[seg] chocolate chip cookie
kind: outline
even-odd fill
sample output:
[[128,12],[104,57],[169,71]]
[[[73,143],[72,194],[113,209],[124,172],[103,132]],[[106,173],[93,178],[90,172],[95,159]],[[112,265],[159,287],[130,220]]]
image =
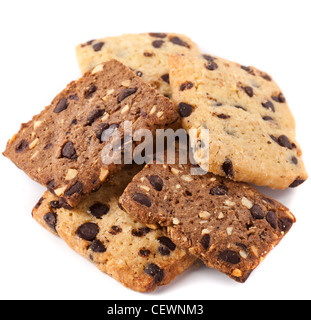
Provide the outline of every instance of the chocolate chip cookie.
[[290,187],[296,187],[307,179],[307,175],[301,155],[301,149],[296,139],[294,119],[288,106],[284,95],[270,75],[255,68],[245,66],[206,54],[195,56],[189,55],[174,55],[170,57],[170,78],[173,95],[172,99],[177,104],[182,120],[183,127],[188,131],[192,129],[208,129],[210,138],[209,149],[209,164],[199,159],[198,163],[207,171],[236,180],[270,187],[274,189],[284,189]]
[[[153,89],[127,67],[115,60],[97,66],[92,70],[86,73],[80,80],[70,83],[65,90],[58,95],[48,107],[29,122],[22,125],[21,130],[8,143],[4,155],[11,159],[19,168],[23,170],[33,179],[46,187],[55,195],[72,207],[78,204],[82,197],[97,189],[107,178],[121,169],[123,164],[117,164],[115,160],[112,164],[104,163],[102,157],[102,149],[112,142],[110,138],[115,132],[119,133],[121,142],[125,140],[124,121],[132,122],[133,134],[140,129],[147,129],[153,133],[159,128],[165,128],[178,121],[179,116],[173,103]],[[134,146],[140,143],[135,141]]]
[[111,276],[130,289],[142,292],[152,291],[159,286],[167,284],[193,264],[196,259],[184,250],[179,248],[159,230],[153,230],[138,222],[123,211],[118,202],[120,196],[139,168],[135,167],[129,170],[125,169],[119,173],[96,192],[84,199],[74,210],[65,206],[51,192],[46,192],[33,210],[33,217],[44,227],[53,233],[60,236],[70,247],[96,265],[98,269]]
[[133,180],[126,189],[120,200],[121,205],[130,215],[152,228],[161,228],[178,247],[186,249],[192,254],[200,259],[208,266],[226,274],[238,282],[245,282],[251,273],[265,257],[280,241],[290,229],[295,221],[293,214],[284,206],[278,202],[260,193],[248,184],[234,181],[208,173],[204,175],[191,175],[190,165],[147,165]]
[[197,45],[190,39],[183,35],[172,33],[146,33],[144,34],[127,34],[115,37],[110,37],[89,41],[77,46],[76,51],[78,62],[82,73],[85,73],[97,65],[111,59],[116,59],[133,69],[138,76],[139,76],[162,94],[167,96],[171,96],[171,90],[169,84],[169,78],[168,55],[172,53],[200,53]]

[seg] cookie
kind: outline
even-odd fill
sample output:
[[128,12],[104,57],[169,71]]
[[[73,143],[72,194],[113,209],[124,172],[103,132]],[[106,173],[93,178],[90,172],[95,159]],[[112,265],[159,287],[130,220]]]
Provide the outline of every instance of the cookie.
[[85,73],[97,65],[111,59],[116,59],[133,69],[142,79],[158,90],[162,95],[171,96],[171,90],[169,84],[169,78],[168,55],[172,53],[186,53],[191,52],[199,54],[199,50],[196,44],[190,39],[184,35],[169,33],[146,33],[144,34],[127,34],[115,37],[109,37],[102,39],[94,40],[78,45],[76,51],[78,62],[82,73]]
[[193,264],[196,259],[184,250],[180,249],[159,230],[152,230],[133,219],[120,208],[118,200],[124,189],[138,171],[137,167],[119,173],[96,192],[91,194],[86,198],[74,209],[66,209],[52,193],[46,192],[33,210],[33,217],[44,227],[53,233],[58,235],[73,249],[96,265],[98,269],[114,278],[130,289],[142,292],[152,291],[157,287],[167,284]]
[[[103,162],[102,155],[103,148],[108,146],[110,136],[117,132],[119,133],[122,141],[124,141],[124,121],[132,122],[133,135],[138,129],[147,129],[154,133],[159,128],[165,128],[179,119],[176,109],[173,103],[153,89],[127,67],[116,60],[112,60],[96,67],[91,71],[85,74],[80,80],[70,83],[65,90],[58,95],[48,107],[27,124],[23,124],[20,131],[8,142],[4,155],[11,159],[19,168],[23,170],[33,179],[46,187],[55,195],[72,207],[78,204],[82,197],[99,188],[104,181],[122,168],[122,164]],[[134,147],[139,143],[135,142]]]
[[202,159],[197,161],[207,171],[239,181],[247,182],[276,189],[283,189],[300,185],[308,178],[301,156],[301,149],[295,137],[295,122],[284,96],[280,89],[269,75],[252,67],[248,67],[216,57],[208,55],[193,56],[189,55],[174,55],[169,58],[170,70],[170,80],[173,94],[172,99],[177,104],[182,120],[183,127],[188,131],[192,129],[209,129],[209,163],[205,163]]
[[291,228],[296,219],[286,207],[274,200],[260,193],[248,184],[234,181],[208,173],[204,175],[191,175],[190,165],[147,165],[131,182],[119,200],[125,211],[141,222],[155,228],[161,228],[178,247],[185,249],[201,260],[208,266],[226,274],[238,282],[245,282],[251,273],[265,257],[279,242]]

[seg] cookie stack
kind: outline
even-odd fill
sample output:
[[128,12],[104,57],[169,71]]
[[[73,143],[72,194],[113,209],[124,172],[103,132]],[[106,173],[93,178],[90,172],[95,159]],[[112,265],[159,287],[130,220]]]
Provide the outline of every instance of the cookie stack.
[[[269,75],[252,67],[248,67],[200,52],[197,45],[187,37],[180,34],[150,33],[93,40],[77,46],[77,58],[84,77],[71,83],[38,115],[22,126],[20,131],[9,141],[4,154],[33,179],[48,188],[33,210],[33,216],[42,226],[63,239],[69,246],[92,262],[102,271],[110,275],[127,287],[140,292],[150,291],[169,282],[188,268],[198,259],[239,282],[244,282],[272,248],[276,246],[295,222],[293,214],[279,202],[261,194],[247,183],[279,189],[298,186],[308,178],[301,156],[302,152],[295,136],[295,122],[282,92]],[[103,162],[102,151],[108,145],[110,136],[117,132],[124,144],[126,140],[124,122],[131,122],[134,132],[147,128],[155,138],[157,129],[184,128],[189,134],[192,129],[208,129],[210,134],[209,157],[209,172],[203,175],[191,175],[191,164],[149,164],[145,166]],[[199,166],[204,167],[204,159],[195,154]]]

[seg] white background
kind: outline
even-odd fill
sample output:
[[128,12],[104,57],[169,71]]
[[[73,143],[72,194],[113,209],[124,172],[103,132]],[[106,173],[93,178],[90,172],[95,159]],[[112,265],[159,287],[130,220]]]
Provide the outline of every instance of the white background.
[[[175,0],[140,1],[136,0],[74,1],[16,1],[0,1],[0,96],[1,102],[0,125],[0,151],[4,151],[7,140],[18,131],[21,122],[26,122],[39,112],[71,81],[81,76],[75,58],[75,45],[91,39],[128,33],[153,32],[174,32],[188,34],[204,51],[247,65],[253,65],[271,74],[282,89],[296,118],[298,140],[302,146],[305,162],[310,174],[311,150],[310,146],[311,96],[310,80],[311,68],[310,36],[311,32],[311,2],[307,0],[288,1],[284,0],[239,1]],[[265,260],[244,284],[239,284],[217,272],[203,267],[191,269],[167,286],[148,294],[140,294],[127,289],[114,280],[99,271],[89,262],[68,248],[63,241],[47,232],[31,218],[31,210],[46,189],[33,182],[7,159],[0,155],[0,250],[0,299],[213,299],[311,299],[310,253],[311,215],[311,190],[309,181],[296,190],[276,191],[260,188],[266,193],[287,205],[297,217],[297,223],[281,243]]]

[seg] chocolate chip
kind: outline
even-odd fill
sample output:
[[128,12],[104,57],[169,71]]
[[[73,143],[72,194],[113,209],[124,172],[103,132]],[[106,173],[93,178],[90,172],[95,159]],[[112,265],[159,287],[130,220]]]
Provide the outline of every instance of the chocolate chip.
[[151,206],[152,205],[150,200],[149,197],[144,194],[138,193],[137,193],[133,195],[132,198],[134,201],[140,203],[140,204],[150,208]]
[[99,232],[99,228],[97,224],[90,222],[89,222],[82,225],[78,228],[76,234],[77,232],[78,237],[88,241],[92,241],[95,240],[96,237]]
[[61,154],[63,158],[72,159],[76,159],[77,157],[76,149],[75,148],[74,144],[70,141],[64,145],[62,149]]
[[270,225],[273,229],[276,229],[277,225],[277,217],[275,212],[273,211],[268,211],[268,212],[266,216],[266,220]]
[[103,124],[101,128],[103,129],[101,133],[100,138],[101,142],[103,142],[108,141],[111,136],[116,132],[119,127],[119,124],[110,124],[112,125]]
[[306,181],[299,178],[298,178],[288,187],[293,188],[295,188],[299,186]]
[[218,67],[218,65],[214,62],[210,62],[209,64],[205,65],[206,69],[211,70],[209,71],[213,71],[217,69]]
[[96,203],[90,207],[90,213],[95,217],[99,219],[103,216],[107,214],[109,212],[110,208],[106,204],[98,203],[100,202]]
[[152,46],[156,48],[160,48],[165,42],[162,40],[157,40],[152,42]]
[[142,227],[144,228],[134,229],[132,231],[132,235],[137,237],[141,237],[147,234],[151,231],[151,229],[147,227]]
[[227,187],[223,185],[219,185],[219,186],[214,187],[210,190],[210,194],[212,195],[216,195],[223,196],[228,194],[228,189]]
[[194,87],[192,86],[194,86],[192,82],[188,81],[187,81],[183,83],[182,83],[180,87],[180,89],[181,91],[188,90],[192,88]]
[[139,255],[143,257],[148,257],[150,255],[151,251],[147,249],[140,249],[139,251]]
[[155,282],[155,283],[159,283],[163,280],[164,276],[164,271],[157,266],[157,265],[153,263],[149,263],[147,267],[144,269],[145,273],[153,277]]
[[278,137],[277,139],[274,135],[270,135],[271,138],[274,142],[279,143],[278,141]]
[[275,108],[272,102],[268,100],[267,102],[263,103],[262,104],[263,107],[267,109],[269,109],[274,112],[275,112]]
[[265,217],[263,212],[260,206],[258,205],[254,205],[250,210],[252,215],[254,219],[264,219],[264,217]]
[[127,89],[123,89],[120,93],[118,99],[118,103],[119,103],[125,99],[126,98],[136,93],[137,89],[135,88],[125,88]]
[[168,238],[164,236],[160,237],[157,238],[157,239],[159,242],[170,250],[173,251],[176,249],[176,245]]
[[220,252],[218,256],[218,259],[223,260],[221,261],[227,262],[231,264],[238,264],[242,261],[241,260],[239,256],[235,251],[230,250],[227,250]]
[[26,150],[27,148],[28,150],[29,144],[26,140],[22,140],[16,145],[15,149],[16,153],[20,153]]
[[148,176],[147,179],[148,179],[150,183],[156,191],[162,191],[164,185],[163,181],[159,176],[153,175],[152,176]]
[[206,234],[201,238],[200,242],[202,246],[205,250],[208,250],[210,246],[210,241],[211,239],[209,234]]
[[115,235],[122,232],[122,228],[119,227],[119,226],[113,225],[115,226],[112,226],[110,231],[109,232],[110,234]]
[[137,71],[136,74],[138,77],[142,77],[143,73],[141,71]]
[[226,120],[227,119],[231,118],[231,116],[224,114],[217,114],[217,116],[218,118]]
[[74,196],[72,195],[77,194],[81,195],[83,191],[83,185],[82,183],[78,181],[79,182],[77,182],[65,192],[65,196]]
[[237,105],[233,107],[236,107],[234,108],[240,109],[244,111],[247,111],[244,107]]
[[254,93],[253,88],[249,86],[245,86],[247,87],[242,87],[242,88],[249,97],[253,97]]
[[153,57],[154,55],[154,53],[146,52],[144,52],[144,56],[147,57]]
[[86,99],[90,99],[97,90],[97,87],[94,85],[93,85],[89,87],[84,91],[84,96]]
[[95,121],[101,117],[102,117],[105,112],[105,110],[101,109],[96,109],[91,111],[87,118],[87,121],[86,125],[92,125]]
[[291,150],[293,149],[292,143],[290,141],[287,136],[283,135],[282,135],[278,138],[278,142],[280,146],[287,148]]
[[276,96],[272,96],[271,98],[275,101],[279,103],[285,103],[286,101],[286,100],[283,94],[281,93],[280,93]]
[[96,253],[103,253],[107,251],[107,250],[104,244],[99,240],[94,240],[88,248],[89,249]]
[[179,106],[179,112],[181,117],[186,118],[184,117],[189,117],[191,114],[193,110],[192,106],[186,103],[179,103],[178,108]]
[[35,209],[38,209],[42,204],[45,199],[46,198],[41,197],[35,206]]
[[163,33],[150,33],[148,34],[152,37],[161,38],[166,38],[167,36],[167,34]]
[[54,212],[50,212],[46,214],[43,218],[47,225],[53,230],[57,233],[56,227],[57,225],[57,214]]
[[234,175],[234,171],[232,161],[230,159],[226,159],[222,166],[222,170],[223,170],[227,177],[231,177],[231,179]]
[[47,185],[47,189],[51,192],[53,193],[53,191],[55,187],[55,180],[52,180],[48,182]]
[[186,47],[190,49],[190,45],[188,44],[180,38],[178,37],[172,37],[170,40],[173,44]]
[[283,232],[285,232],[289,231],[292,226],[293,222],[291,219],[287,218],[280,218],[278,221],[278,228]]
[[70,100],[79,101],[79,98],[77,94],[71,94],[73,95],[69,95],[68,97]]
[[170,255],[170,251],[167,247],[163,246],[160,246],[158,250],[159,252],[162,256],[166,256]]
[[215,59],[215,58],[209,55],[205,54],[201,56],[203,57],[203,58],[209,62],[213,62]]
[[99,42],[93,45],[93,50],[96,52],[100,51],[104,45],[106,43],[102,42]]
[[170,74],[163,74],[165,75],[161,76],[161,79],[167,83],[170,84],[169,75]]
[[268,116],[264,116],[263,119],[265,121],[273,121],[274,119],[272,117]]
[[242,69],[247,72],[251,72],[252,71],[250,67],[244,66],[242,64],[241,69]]
[[51,208],[56,209],[60,209],[61,207],[60,203],[58,202],[60,201],[55,200],[57,201],[51,201],[49,204]]
[[267,74],[262,72],[260,75],[262,78],[268,81],[272,81],[272,78]]
[[68,108],[69,104],[66,98],[64,98],[60,100],[56,106],[54,110],[54,113],[60,113]]

